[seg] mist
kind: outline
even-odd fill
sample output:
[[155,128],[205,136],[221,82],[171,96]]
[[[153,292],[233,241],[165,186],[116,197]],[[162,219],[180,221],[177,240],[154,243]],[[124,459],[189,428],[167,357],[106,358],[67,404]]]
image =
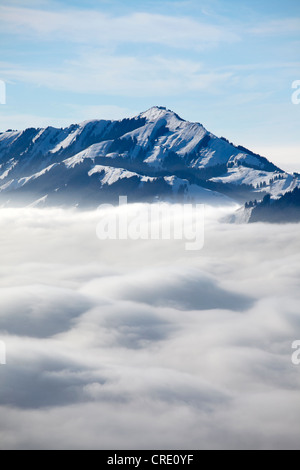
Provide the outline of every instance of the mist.
[[97,233],[100,213],[58,209],[0,209],[0,303],[0,339],[6,346],[6,364],[0,366],[0,449],[299,449],[300,388],[300,368],[292,364],[292,343],[300,338],[299,289],[300,261],[300,225],[228,224],[228,208],[205,208],[204,247],[196,251],[186,251],[184,240],[99,240]]

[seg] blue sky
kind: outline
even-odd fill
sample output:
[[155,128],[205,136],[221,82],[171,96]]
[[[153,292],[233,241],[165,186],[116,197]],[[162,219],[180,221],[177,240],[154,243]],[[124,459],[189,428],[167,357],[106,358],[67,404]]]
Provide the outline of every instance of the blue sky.
[[225,136],[235,143],[244,145],[263,154],[288,170],[300,171],[300,154],[299,135],[300,105],[292,104],[292,83],[300,78],[300,0],[254,0],[248,1],[238,0],[120,1],[116,0],[60,1],[36,0],[20,1],[1,1],[0,10],[0,79],[6,82],[7,94],[7,105],[0,105],[0,131],[10,128],[43,127],[47,125],[62,126],[87,119],[102,118],[120,118],[136,114],[154,105],[163,105],[175,111],[185,119],[200,122],[213,133]]

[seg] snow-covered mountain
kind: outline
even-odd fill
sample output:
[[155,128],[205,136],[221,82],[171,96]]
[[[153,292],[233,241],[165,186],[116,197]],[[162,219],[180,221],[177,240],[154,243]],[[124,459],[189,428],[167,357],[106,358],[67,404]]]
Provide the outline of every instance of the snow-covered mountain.
[[266,159],[240,146],[235,146],[223,138],[219,138],[207,131],[201,124],[184,121],[175,113],[162,107],[154,107],[133,118],[116,121],[96,120],[75,124],[63,129],[49,127],[45,129],[30,128],[23,131],[8,131],[0,134],[0,204],[5,205],[26,205],[30,204],[71,205],[94,207],[104,202],[117,202],[119,195],[127,195],[129,201],[144,200],[179,200],[203,202],[214,204],[225,204],[231,201],[242,202],[255,199],[262,199],[267,192],[276,197],[300,185],[300,177],[285,173]]

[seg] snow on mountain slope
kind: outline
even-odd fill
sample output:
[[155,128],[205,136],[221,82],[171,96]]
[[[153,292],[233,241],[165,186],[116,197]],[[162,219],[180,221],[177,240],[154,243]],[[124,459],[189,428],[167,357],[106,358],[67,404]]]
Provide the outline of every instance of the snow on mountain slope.
[[44,169],[39,172],[28,177],[19,178],[18,185],[23,186],[29,182],[38,178],[44,175],[57,165],[58,164],[53,164],[48,167]]
[[12,145],[15,140],[19,137],[21,136],[22,132],[20,131],[7,131],[3,133],[0,133],[0,152],[4,151],[8,146]]
[[142,176],[137,173],[119,168],[109,167],[100,165],[96,165],[89,171],[88,175],[91,176],[97,174],[102,185],[112,185],[119,182],[120,180],[134,178],[138,179],[139,186],[141,186],[145,183],[151,183],[156,182],[160,179],[168,185],[172,192],[172,196],[177,196],[182,193],[185,197],[185,200],[201,201],[201,197],[205,196],[207,201],[214,202],[225,205],[231,202],[230,199],[217,193],[198,186],[191,184],[186,180],[178,178],[175,176],[165,177],[161,178],[157,177]]
[[132,118],[116,121],[94,120],[72,125],[64,129],[49,127],[45,129],[27,129],[23,131],[11,131],[0,134],[0,197],[14,201],[15,196],[22,204],[22,198],[28,202],[48,197],[42,201],[50,205],[54,194],[56,204],[60,198],[71,204],[90,198],[92,204],[98,204],[102,197],[113,198],[121,191],[126,191],[135,199],[167,198],[172,194],[181,195],[185,198],[193,197],[212,200],[229,201],[228,197],[234,200],[245,201],[254,197],[258,198],[268,192],[275,196],[283,193],[300,184],[300,178],[286,174],[266,159],[242,147],[236,147],[223,138],[218,138],[209,132],[199,123],[186,122],[173,112],[161,107],[154,107]]
[[88,173],[88,175],[91,176],[95,174],[99,174],[103,176],[100,179],[101,183],[111,185],[125,178],[129,178],[138,177],[142,182],[142,178],[147,178],[145,177],[141,177],[136,173],[120,168],[116,168],[108,167],[101,165],[95,165]]
[[252,168],[239,166],[237,167],[228,169],[227,173],[219,177],[211,178],[211,181],[224,184],[228,183],[236,185],[246,184],[251,186],[259,192],[257,193],[267,192],[276,198],[288,192],[292,191],[296,187],[300,187],[300,181],[299,177],[284,173],[274,172],[268,172],[254,169]]

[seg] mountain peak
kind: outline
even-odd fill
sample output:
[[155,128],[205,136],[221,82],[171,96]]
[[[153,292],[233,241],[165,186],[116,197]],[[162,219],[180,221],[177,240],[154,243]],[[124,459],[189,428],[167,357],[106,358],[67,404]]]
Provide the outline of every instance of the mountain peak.
[[139,116],[145,118],[150,121],[154,121],[163,117],[168,116],[176,117],[177,119],[181,120],[178,115],[171,110],[167,109],[166,107],[160,106],[153,106],[146,111],[141,113]]

